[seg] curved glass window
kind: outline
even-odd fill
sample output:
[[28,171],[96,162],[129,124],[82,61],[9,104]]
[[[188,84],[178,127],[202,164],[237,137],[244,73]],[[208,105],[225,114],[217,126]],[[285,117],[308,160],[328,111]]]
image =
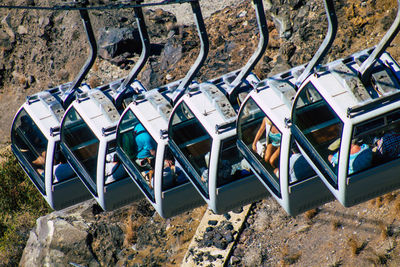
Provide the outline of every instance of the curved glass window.
[[140,122],[131,110],[128,110],[123,116],[120,124],[118,128],[117,143],[122,152],[121,158],[128,168],[130,176],[138,182],[151,196],[154,200],[154,177],[155,159],[157,148],[157,144],[149,133]]
[[99,141],[88,125],[84,121],[76,110],[72,107],[65,115],[63,122],[61,133],[61,139],[64,145],[68,147],[68,153],[72,154],[73,158],[71,164],[74,164],[81,177],[84,177],[91,190],[97,194],[97,183],[96,178]]
[[[293,124],[298,128],[301,133],[300,136],[302,136],[308,141],[311,146],[302,142],[301,138],[298,140],[307,153],[312,156],[312,149],[318,153],[319,157],[314,159],[313,160],[322,173],[325,173],[326,166],[332,171],[325,177],[331,180],[329,181],[337,187],[337,170],[339,157],[338,153],[340,146],[343,127],[343,123],[329,105],[317,91],[313,84],[310,81],[302,90],[296,100],[294,113],[293,116]],[[297,139],[298,134],[294,133]]]
[[371,121],[358,124],[353,129],[353,135],[349,154],[348,171],[348,176],[388,162],[400,158],[400,111],[396,111],[384,115]]
[[232,137],[222,142],[220,153],[220,157],[218,163],[217,176],[218,174],[217,183],[217,187],[220,187],[224,185],[239,179],[244,178],[252,174],[249,167],[247,163],[239,152],[236,143],[237,137]]
[[45,194],[45,183],[44,178],[45,164],[45,160],[48,141],[35,123],[23,108],[16,118],[13,125],[12,134],[12,139],[13,145],[18,151],[18,158],[24,162],[20,163],[23,164],[28,172],[30,178],[35,184],[41,192],[43,194]]
[[[211,146],[212,142],[211,138],[199,120],[194,115],[185,103],[181,102],[174,112],[172,119],[172,124],[170,130],[170,138],[178,147],[184,157],[191,165],[194,169],[195,173],[191,173],[196,179],[197,184],[201,186],[204,192],[208,192],[208,178],[209,154],[211,151]],[[192,169],[188,167],[187,171],[190,172]]]
[[272,185],[274,190],[280,192],[279,173],[280,148],[281,140],[281,133],[278,129],[256,103],[251,97],[245,104],[238,120],[238,137],[241,142],[243,142],[246,147],[246,151],[252,155],[249,159],[253,158],[257,160],[256,164],[260,165],[257,169],[261,171],[260,175],[266,183]]

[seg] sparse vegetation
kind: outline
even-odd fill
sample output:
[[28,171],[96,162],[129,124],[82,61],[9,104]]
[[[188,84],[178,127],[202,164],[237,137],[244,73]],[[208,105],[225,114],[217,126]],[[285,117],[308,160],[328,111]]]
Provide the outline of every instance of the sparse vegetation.
[[318,213],[318,209],[317,208],[309,210],[304,213],[304,216],[309,220],[313,219]]
[[369,242],[365,241],[361,242],[355,235],[351,235],[353,236],[349,237],[347,243],[350,249],[352,257],[353,256],[357,256],[364,250],[368,243]]
[[0,176],[2,180],[0,191],[0,262],[5,265],[17,265],[21,256],[30,231],[38,217],[50,212],[50,209],[39,193],[18,164],[17,161],[9,149],[5,149],[0,155],[2,160],[0,164]]
[[286,244],[281,250],[282,256],[281,265],[283,266],[295,264],[300,258],[301,256],[301,252],[299,251],[292,251]]

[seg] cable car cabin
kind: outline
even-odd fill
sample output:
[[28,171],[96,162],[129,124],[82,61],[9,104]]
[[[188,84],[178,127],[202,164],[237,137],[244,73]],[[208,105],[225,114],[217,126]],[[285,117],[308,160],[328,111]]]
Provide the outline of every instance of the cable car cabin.
[[399,157],[400,149],[400,68],[397,62],[387,53],[382,54],[373,67],[369,85],[365,86],[356,74],[358,69],[372,51],[365,50],[350,57],[332,62],[305,81],[296,96],[293,106],[291,117],[292,123],[291,130],[303,153],[337,199],[346,207],[352,206],[396,189],[400,187],[400,161]]
[[[237,137],[235,124],[236,118],[236,111],[222,92],[224,81],[232,80],[230,76],[237,75],[237,71],[214,81],[200,84],[197,90],[191,90],[178,101],[172,112],[169,123],[169,142],[171,149],[179,163],[188,175],[190,180],[214,212],[220,214],[224,213],[233,209],[261,199],[266,196],[267,191],[247,167],[247,163],[238,151],[236,144]],[[242,89],[248,90],[253,87],[247,81]],[[250,75],[247,80],[257,80],[254,75]]]
[[298,75],[304,69],[303,65],[260,82],[259,86],[249,94],[240,110],[237,123],[238,147],[254,173],[285,210],[289,214],[293,216],[323,204],[334,199],[334,197],[298,150],[296,143],[292,140],[290,130],[286,125],[284,120],[290,116],[290,108],[296,92],[294,83]]
[[177,87],[181,81],[178,81],[161,88],[154,89],[145,93],[130,104],[121,117],[117,130],[117,153],[125,167],[129,175],[142,191],[160,215],[165,218],[171,217],[197,207],[201,205],[205,204],[202,198],[197,191],[189,181],[184,171],[174,157],[168,145],[167,133],[168,121],[172,108],[168,99],[171,91],[169,87]]
[[57,210],[63,209],[91,198],[91,194],[87,190],[65,159],[60,151],[59,143],[60,143],[59,127],[65,110],[59,101],[59,97],[69,88],[71,83],[69,83],[41,92],[29,97],[18,111],[14,119],[11,130],[11,148],[19,163],[52,209]]
[[[61,128],[61,148],[68,161],[101,207],[105,210],[113,210],[120,207],[142,198],[142,195],[140,191],[127,174],[116,153],[116,129],[120,114],[110,99],[109,94],[119,87],[122,81],[121,79],[111,83],[91,90],[84,94],[80,95],[70,106],[67,110],[62,121]],[[139,91],[141,85],[136,81],[133,85],[139,87]]]

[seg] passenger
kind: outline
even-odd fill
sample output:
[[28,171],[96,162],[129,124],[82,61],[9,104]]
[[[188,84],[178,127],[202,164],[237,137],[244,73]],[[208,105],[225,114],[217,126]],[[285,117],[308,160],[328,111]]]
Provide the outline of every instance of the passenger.
[[[220,159],[218,163],[218,179],[219,181],[224,180],[228,180],[231,178],[232,172],[232,166],[229,160],[222,160]],[[201,180],[206,183],[208,183],[209,173],[209,168],[208,168],[210,152],[209,152],[205,155],[205,159],[207,168],[201,168],[202,175],[201,176]]]
[[136,158],[136,162],[140,167],[150,169],[152,168],[151,163],[151,159],[153,159],[155,155],[155,148],[156,146],[152,138],[140,123],[139,123],[135,126],[134,130],[136,147],[136,153],[137,151]]
[[[366,144],[362,144],[361,141],[356,138],[352,140],[350,150],[349,165],[348,170],[348,174],[350,175],[354,173],[365,169],[371,166],[372,162],[372,151],[368,145]],[[337,166],[338,162],[338,152],[337,152],[333,155],[329,155],[328,158],[329,162],[335,167]]]
[[165,155],[163,171],[162,185],[163,189],[164,190],[172,187],[177,183],[176,178],[175,160],[170,151],[171,150],[167,150]]
[[123,166],[119,160],[115,153],[110,153],[112,154],[107,155],[105,169],[105,184],[109,184],[110,183],[123,178],[127,176],[127,175]]
[[281,134],[277,128],[269,121],[267,117],[265,117],[262,122],[258,131],[253,141],[252,145],[252,149],[257,153],[257,143],[260,139],[264,131],[266,135],[266,140],[264,158],[265,162],[271,165],[274,169],[274,174],[278,173],[278,161],[280,153]]
[[134,128],[134,132],[136,147],[136,161],[137,165],[141,168],[142,173],[149,184],[150,188],[154,188],[153,187],[154,163],[154,159],[156,152],[155,150],[156,146],[152,138],[149,134],[145,129],[142,124],[138,123]]
[[380,157],[381,157],[386,160],[390,160],[398,157],[400,153],[400,133],[391,132],[390,133],[386,133],[380,138],[374,141],[375,144]]
[[289,165],[289,182],[291,183],[305,179],[316,175],[316,174],[303,155],[301,154],[296,145],[292,145],[292,155],[290,156]]
[[54,182],[60,182],[76,176],[75,172],[74,171],[65,158],[62,153],[59,153],[58,155],[59,159],[57,164],[53,166],[53,178]]

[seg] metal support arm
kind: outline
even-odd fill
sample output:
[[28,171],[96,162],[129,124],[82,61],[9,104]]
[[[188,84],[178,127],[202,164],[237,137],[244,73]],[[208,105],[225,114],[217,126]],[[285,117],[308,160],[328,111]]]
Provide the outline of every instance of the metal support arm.
[[252,0],[255,8],[258,27],[259,28],[260,38],[259,43],[257,49],[235,79],[231,84],[229,89],[227,93],[230,97],[235,91],[240,86],[243,81],[250,73],[261,58],[265,51],[269,40],[269,33],[263,6],[263,0]]
[[171,98],[174,105],[185,92],[187,88],[190,84],[204,63],[207,57],[209,49],[209,41],[201,10],[198,0],[194,2],[190,2],[191,4],[192,10],[194,14],[195,21],[200,40],[201,45],[199,54],[195,62],[192,66],[189,71],[186,75],[182,80],[178,87],[174,92]]
[[364,61],[359,70],[359,75],[361,79],[364,84],[368,84],[371,75],[372,69],[376,61],[382,54],[390,44],[396,36],[400,29],[400,0],[397,0],[398,6],[397,14],[395,19],[392,25],[388,31],[376,47],[368,58]]
[[333,0],[324,0],[325,9],[328,21],[328,28],[327,35],[316,53],[306,67],[302,74],[298,78],[295,84],[296,88],[299,88],[304,81],[312,72],[312,71],[323,59],[332,45],[337,33],[338,23],[333,2]]

